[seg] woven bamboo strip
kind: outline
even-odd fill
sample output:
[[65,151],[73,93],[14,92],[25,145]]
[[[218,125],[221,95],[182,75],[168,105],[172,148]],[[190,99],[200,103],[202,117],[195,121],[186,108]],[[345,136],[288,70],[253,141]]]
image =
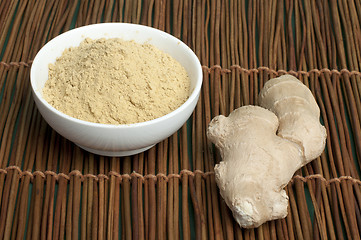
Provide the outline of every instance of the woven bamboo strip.
[[[132,224],[130,213],[130,204],[131,206],[130,199],[130,183],[129,179],[124,179],[123,184],[122,183],[123,187],[122,197],[123,195],[122,203],[124,203],[124,207],[123,208],[125,212],[125,217],[123,220],[125,224],[124,225],[125,239],[131,239],[132,235],[131,230],[131,222]],[[131,158],[128,157],[124,159],[123,166],[123,171],[127,173],[131,173]]]
[[[131,202],[135,204],[132,204],[132,233],[133,239],[139,239],[139,233],[140,231],[138,215],[139,216],[138,194],[138,181],[136,178],[132,178],[131,182],[132,186],[132,190],[131,194],[132,194]],[[139,157],[140,156],[136,155],[133,160],[133,169],[138,169],[139,171]]]
[[[81,215],[80,238],[82,239],[86,239],[87,235],[87,225],[88,227],[87,216],[92,213],[89,213],[88,210],[88,196],[89,180],[87,180],[83,182],[82,193],[81,192],[82,197],[81,204]],[[84,171],[89,172],[89,162],[85,160],[84,163]]]
[[[167,200],[168,204],[167,211],[167,219],[166,217],[167,223],[166,222],[167,227],[166,232],[167,239],[175,239],[177,234],[176,235],[175,228],[175,223],[177,223],[176,219],[173,217],[174,211],[174,202],[175,204],[174,197],[174,179],[169,179],[168,181]],[[174,159],[177,159],[175,153],[177,152],[177,148],[176,143],[177,134],[175,134],[171,137],[169,147],[170,147],[169,151],[170,151],[169,159],[168,172],[170,173],[174,173],[174,169],[173,165],[177,164]]]
[[[188,176],[183,174],[182,179],[182,211],[183,209],[182,216],[182,220],[183,238],[186,239],[190,239],[190,226],[189,222],[190,220],[188,202]],[[181,135],[181,148],[182,150],[180,155],[181,157],[181,168],[184,169],[189,169],[188,147],[187,134],[187,125],[182,126]]]
[[[155,184],[154,179],[148,179],[147,183],[148,185],[148,200],[149,198],[148,205],[149,203],[148,208],[147,210],[147,205],[145,211],[149,210],[148,211],[147,216],[145,224],[146,224],[146,231],[147,229],[146,238],[149,239],[155,239],[156,237],[156,201]],[[148,162],[147,171],[146,173],[154,174],[155,172],[155,158],[156,150],[154,146],[148,153]]]

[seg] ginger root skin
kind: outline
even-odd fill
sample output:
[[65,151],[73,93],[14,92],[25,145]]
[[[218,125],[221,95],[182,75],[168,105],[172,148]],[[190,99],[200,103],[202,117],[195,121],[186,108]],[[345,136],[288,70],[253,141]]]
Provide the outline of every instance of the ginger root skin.
[[325,145],[326,131],[319,121],[319,108],[310,90],[294,77],[289,75],[267,81],[260,93],[259,100],[262,107],[254,106],[244,106],[235,110],[227,117],[221,115],[214,118],[210,123],[207,130],[207,137],[219,150],[223,160],[214,167],[216,180],[221,195],[231,210],[235,219],[241,227],[246,228],[257,227],[267,221],[287,217],[288,197],[283,189],[288,183],[297,170],[321,154]]
[[263,89],[260,92],[258,100],[260,106],[266,108],[275,113],[279,120],[280,124],[278,131],[279,136],[290,140],[297,143],[303,148],[305,160],[302,166],[306,165],[310,161],[320,156],[325,147],[327,134],[325,127],[321,125],[319,120],[320,116],[320,110],[310,90],[305,85],[292,75],[284,75],[277,78],[272,79],[266,82]]
[[215,176],[221,195],[231,210],[235,219],[241,227],[248,228],[257,227],[266,221],[287,217],[288,197],[282,188],[289,182],[297,168],[302,164],[302,152],[298,145],[290,141],[277,136],[276,133],[279,123],[275,114],[261,107],[248,105],[237,109],[231,113],[228,117],[220,116],[215,117],[209,125],[207,133],[208,138],[214,143],[219,150],[223,161],[215,166]]

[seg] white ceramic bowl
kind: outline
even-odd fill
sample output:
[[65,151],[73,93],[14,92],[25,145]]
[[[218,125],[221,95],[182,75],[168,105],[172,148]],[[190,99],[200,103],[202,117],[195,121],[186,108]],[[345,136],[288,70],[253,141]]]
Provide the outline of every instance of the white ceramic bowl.
[[[198,100],[202,83],[202,70],[199,60],[190,48],[178,39],[164,32],[153,28],[140,25],[121,23],[104,23],[85,26],[71,30],[56,37],[47,43],[38,53],[32,63],[30,77],[34,100],[40,112],[49,125],[64,137],[72,141],[83,149],[93,153],[108,156],[125,156],[139,153],[146,150],[175,133],[187,120],[193,112]],[[48,65],[55,62],[57,57],[60,57],[63,51],[70,47],[78,46],[85,38],[97,39],[100,38],[121,38],[127,40],[133,40],[139,43],[147,42],[169,54],[178,61],[179,61],[186,70],[191,80],[191,93],[187,101],[177,109],[170,113],[154,120],[139,123],[124,125],[119,125],[101,124],[84,121],[69,116],[57,110],[44,100],[42,93],[44,85],[48,78]]]

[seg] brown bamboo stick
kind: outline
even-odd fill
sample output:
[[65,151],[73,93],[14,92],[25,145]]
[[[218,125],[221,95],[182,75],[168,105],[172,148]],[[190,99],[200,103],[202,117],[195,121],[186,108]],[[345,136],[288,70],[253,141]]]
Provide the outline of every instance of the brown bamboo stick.
[[[78,233],[79,231],[79,221],[80,209],[81,199],[80,201],[81,193],[81,181],[80,177],[81,176],[73,175],[74,181],[74,185],[73,192],[74,190],[73,197],[73,202],[72,223],[72,239],[78,239],[79,237]],[[75,155],[74,158],[76,159],[74,168],[76,170],[81,170],[83,167],[83,158],[84,160],[83,150],[78,147],[76,147],[74,153],[75,151]]]
[[[64,29],[67,30],[69,30],[71,25],[74,14],[77,7],[77,3],[78,4],[75,0],[70,7],[69,5],[68,7],[69,11],[69,16],[70,16],[72,17],[68,17],[66,22],[65,23]],[[71,3],[71,1],[68,2]]]
[[278,239],[285,239],[285,238],[280,220],[276,220],[271,222],[271,226],[272,224],[275,226],[271,227],[274,229],[275,228],[274,232],[274,236],[272,237],[276,237]]
[[204,46],[204,47],[201,54],[201,59],[202,63],[208,65],[209,63],[209,44],[208,33],[210,18],[210,5],[209,0],[202,0],[201,5],[201,10],[202,8],[201,15],[201,19],[203,19],[204,23],[205,24],[201,24],[201,37],[202,43]]
[[[218,220],[214,219],[214,215],[219,215],[219,213],[213,213],[218,212],[218,208],[213,208],[213,203],[218,201],[216,196],[212,200],[212,188],[216,188],[216,186],[212,186],[210,177],[206,175],[205,183],[206,182],[207,203],[208,203],[207,211],[208,222],[207,220],[208,226],[208,239],[213,240],[215,236],[214,229],[214,225]],[[203,131],[203,140],[206,144],[205,155],[206,159],[205,164],[205,171],[209,172],[213,171],[214,159],[212,145],[208,139],[206,138],[205,131]],[[207,127],[211,119],[211,105],[210,101],[208,97],[204,97],[204,123]],[[203,95],[206,96],[209,94],[209,75],[207,71],[203,71],[203,75],[205,80],[203,87]],[[218,203],[214,204],[218,206]]]
[[[106,238],[109,239],[113,239],[113,233],[114,225],[113,227],[114,215],[114,210],[113,210],[115,203],[114,201],[115,197],[115,185],[116,177],[113,175],[110,176],[109,187],[109,198],[108,196],[109,205],[107,217],[107,221]],[[111,158],[111,169],[113,170],[114,166],[115,168],[115,163],[116,159],[115,158]]]
[[[295,223],[293,221],[293,213],[291,209],[291,200],[289,200],[289,202],[287,209],[287,217],[284,219],[286,227],[287,227],[288,235],[286,235],[286,239],[287,238],[292,240],[295,239],[296,233],[295,235],[296,228],[293,227]],[[287,187],[285,187],[286,194],[289,196],[289,199],[291,198],[288,191],[289,188]]]
[[174,0],[173,3],[172,15],[173,19],[173,34],[175,37],[180,39],[181,37],[181,28],[182,22],[181,24],[182,16],[183,0]]
[[[43,195],[44,179],[39,175],[35,175],[33,183],[33,187],[34,201],[32,201],[34,211],[32,217],[33,217],[31,237],[34,239],[39,239],[40,237],[40,219],[41,218],[37,217],[41,215],[41,208]],[[39,133],[39,143],[43,143],[37,145],[36,154],[35,165],[35,169],[40,171],[44,170],[45,167],[42,161],[46,162],[43,159],[43,150],[47,148],[47,142],[45,141],[46,135],[46,129],[47,125],[43,124]]]
[[13,216],[15,204],[16,194],[17,196],[19,176],[18,172],[14,170],[15,171],[11,174],[8,173],[9,181],[11,181],[11,188],[9,192],[7,198],[8,196],[9,202],[7,208],[8,208],[6,213],[4,213],[6,216],[4,224],[1,224],[5,227],[3,235],[3,239],[10,239],[11,227]]
[[[157,234],[157,238],[160,239],[165,239],[166,235],[166,219],[163,217],[166,217],[166,183],[164,178],[160,176],[157,179]],[[159,173],[166,174],[166,165],[165,161],[168,158],[164,157],[165,152],[167,152],[167,144],[168,146],[167,140],[164,141],[158,144],[157,151],[158,152],[157,157],[157,171],[155,172]]]
[[[202,121],[202,97],[200,97],[197,104],[194,115],[193,122],[194,126],[192,130],[192,137],[194,145],[193,149],[193,168],[203,171],[202,167],[203,151],[202,130],[203,126]],[[197,218],[204,218],[204,207],[202,195],[202,185],[204,182],[200,174],[196,174],[194,178],[195,180],[195,191],[196,191],[199,209],[199,215],[195,216]],[[206,228],[205,221],[197,221],[201,224],[199,229],[196,229],[196,231],[201,231],[200,236],[205,239],[206,235]]]
[[[61,177],[60,179],[58,193],[59,199],[59,203],[60,215],[58,224],[56,224],[54,220],[54,226],[59,226],[59,239],[63,239],[66,233],[66,215],[67,207],[66,209],[67,199],[66,191],[67,189],[67,185],[69,181],[68,179]],[[61,162],[60,169],[62,173],[67,174],[68,174],[71,168],[71,158],[73,150],[71,145],[70,142],[64,140],[64,145],[63,143],[64,151],[63,159]],[[60,190],[62,186],[62,195],[60,191]]]
[[[201,210],[199,205],[200,201],[197,199],[197,195],[195,189],[195,180],[193,176],[190,176],[189,187],[191,195],[191,198],[192,200],[195,213],[195,215],[199,215],[198,216],[201,214]],[[196,239],[202,239],[202,231],[200,231],[202,227],[201,217],[195,217],[195,224],[196,224],[195,228],[196,232],[195,230]]]
[[[51,181],[52,176],[47,174],[45,182],[47,183],[45,187],[45,193],[42,216],[41,219],[41,239],[46,239],[47,235],[47,230],[46,232],[47,226],[47,220],[48,214],[50,214],[49,210],[51,194],[51,190],[52,186]],[[50,143],[50,147],[48,155],[48,158],[53,159],[55,159],[55,156],[53,156],[54,152],[55,142],[56,133],[53,131],[51,132]],[[53,170],[51,161],[49,161],[48,164],[47,169],[52,170]]]
[[[54,215],[51,220],[48,224],[49,226],[50,224],[52,225],[48,227],[53,230],[52,231],[52,232],[49,231],[47,235],[47,238],[50,239],[58,239],[59,235],[60,227],[59,229],[60,221],[61,203],[61,199],[64,187],[64,181],[59,179],[58,180],[58,190],[57,197],[55,200],[55,202],[54,213],[50,213]],[[60,150],[64,150],[64,141],[62,141],[62,144],[60,145],[59,158],[62,162],[64,156],[65,155],[61,153],[62,151]],[[61,171],[62,169],[60,168],[59,170]]]
[[[146,239],[148,239],[149,227],[149,211],[150,213],[149,206],[149,185],[148,180],[147,182],[145,178],[144,183],[144,229],[145,233],[144,235]],[[144,173],[147,174],[148,170],[147,171],[148,167],[146,163],[144,165]],[[145,161],[147,161],[147,155],[145,155]]]
[[[19,198],[19,201],[17,201],[14,211],[14,215],[13,222],[11,229],[11,239],[16,239],[17,232],[19,220],[19,210],[21,205],[21,201]],[[19,181],[19,193],[17,194],[22,194],[24,191],[24,183],[23,178],[20,178]],[[19,232],[19,234],[23,234],[21,233]],[[26,216],[25,217],[26,219]]]
[[307,210],[308,209],[307,206],[304,188],[303,184],[298,180],[296,180],[295,184],[297,200],[298,206],[300,210],[299,211],[300,218],[302,226],[303,233],[305,237],[311,239],[312,237],[312,232],[311,234],[312,229],[310,217]]
[[[175,214],[174,207],[175,202],[174,197],[174,191],[175,179],[173,178],[168,178],[168,182],[167,201],[168,204],[167,209],[167,224],[166,233],[167,239],[175,239],[177,235],[175,231],[175,227],[174,221],[178,221],[174,217]],[[177,133],[171,136],[169,142],[169,152],[168,171],[169,174],[173,174],[175,173],[173,165],[177,164],[175,159],[178,159],[177,154],[177,147],[176,145]]]
[[[139,212],[138,216],[139,232],[139,239],[145,239],[145,230],[144,217],[143,198],[143,194],[144,184],[142,180],[143,179],[138,179],[138,203],[138,208]],[[137,156],[139,156],[139,164],[138,171],[136,168],[136,170],[139,174],[143,174],[144,172],[144,153],[141,153]]]
[[[86,226],[87,224],[86,234],[86,238],[90,238],[95,236],[92,233],[93,225],[93,221],[96,221],[94,216],[93,209],[94,209],[93,204],[94,194],[94,186],[96,183],[94,185],[94,182],[93,178],[87,178],[85,181],[87,182],[88,190],[86,194],[87,196],[87,200],[88,200],[86,205],[87,207],[86,211],[87,213]],[[88,173],[90,174],[94,174],[94,156],[93,154],[89,154],[88,165]]]
[[324,200],[325,211],[327,222],[326,220],[328,234],[331,240],[332,239],[336,239],[335,233],[334,226],[332,219],[331,211],[330,207],[330,203],[326,192],[326,187],[324,182],[322,180],[321,183],[321,187],[323,202]]
[[[160,1],[156,1],[156,8],[160,9],[159,10],[159,19],[158,28],[161,30],[165,31],[166,23],[165,25],[166,11],[166,5],[167,5],[165,0],[158,0]],[[157,13],[157,11],[154,12]],[[155,15],[156,17],[156,14]]]
[[[190,238],[190,229],[189,220],[190,220],[188,204],[188,176],[189,175],[186,174],[182,175],[182,220],[183,238],[189,240]],[[184,124],[181,130],[181,135],[182,143],[181,141],[182,146],[181,159],[181,168],[184,169],[189,169],[188,147],[187,136],[187,124]]]
[[[133,203],[132,206],[132,233],[133,239],[139,239],[139,233],[140,231],[139,226],[139,222],[138,215],[139,217],[138,202],[138,180],[136,177],[132,177],[131,182],[132,189],[131,190],[131,202]],[[139,166],[139,156],[137,155],[135,155],[133,159],[133,167],[134,171],[138,172]]]
[[55,177],[52,177],[51,179],[50,186],[51,184],[50,193],[50,198],[49,202],[50,202],[48,214],[48,223],[47,230],[48,228],[47,235],[47,239],[51,239],[53,227],[53,220],[54,210],[55,186],[56,180],[55,182]]
[[[243,53],[239,53],[239,38],[237,29],[239,25],[238,21],[242,21],[238,19],[238,2],[236,1],[230,1],[230,40],[231,60],[230,65],[234,64],[239,65],[240,63],[239,64],[240,55],[243,56]],[[235,100],[234,98],[235,88],[236,78],[235,73],[236,73],[234,68],[230,77],[231,78],[229,86],[229,107],[228,111],[231,112],[234,110],[234,104]]]
[[[149,178],[148,180],[147,178],[148,188],[148,205],[149,203],[148,210],[148,229],[147,236],[148,234],[148,239],[155,239],[156,237],[156,210],[157,212],[156,201],[155,182],[153,178]],[[156,151],[156,147],[152,147],[148,152],[148,159],[147,174],[155,174]]]
[[172,14],[172,9],[171,9],[172,7],[169,1],[166,1],[165,4],[166,4],[165,9],[166,7],[165,12],[165,32],[170,33],[168,34],[172,34],[172,28],[171,23],[172,25],[171,18],[173,17]]
[[[102,20],[104,10],[105,6],[105,1],[100,1],[99,7],[95,9],[97,9],[96,22],[94,23],[100,23]],[[73,16],[73,14],[70,15]]]
[[34,103],[31,99],[31,92],[29,89],[26,94],[25,101],[25,106],[23,112],[21,113],[23,117],[22,117],[21,121],[15,142],[16,143],[20,143],[17,147],[13,147],[15,152],[16,153],[11,156],[13,159],[13,163],[14,161],[16,166],[22,165],[21,164],[22,158],[23,158],[26,146],[26,144],[29,140],[30,132],[30,124],[32,124],[34,114],[32,114],[34,110]]
[[[88,178],[84,178],[82,184],[82,190],[81,197],[82,195],[81,204],[81,214],[80,223],[81,221],[80,230],[80,239],[85,240],[83,239],[87,239],[87,226],[89,226],[87,220],[88,215],[89,213],[87,212],[88,208],[88,199],[89,183]],[[85,173],[89,173],[89,155],[87,154],[85,155],[83,171]]]
[[286,29],[287,27],[286,36],[286,44],[289,49],[287,57],[288,63],[288,69],[292,70],[296,70],[296,53],[294,41],[295,40],[294,37],[293,33],[292,18],[294,10],[293,11],[294,7],[295,1],[291,1],[287,0],[285,4],[286,4],[287,18]]
[[[101,240],[104,239],[105,229],[105,215],[104,217],[105,208],[104,204],[105,200],[105,179],[103,178],[99,178],[98,181],[98,200],[97,198],[98,204],[98,209],[97,214],[98,220],[97,227],[98,225],[97,234],[97,239]],[[105,160],[103,156],[101,156],[99,160],[99,169],[98,167],[99,174],[105,174]]]
[[[152,26],[152,20],[153,15],[152,11],[153,13],[154,1],[156,0],[149,0],[148,5],[147,19],[147,23],[146,23],[148,26]],[[155,26],[155,25],[153,26],[154,28]]]
[[93,185],[94,188],[93,193],[93,205],[92,214],[93,212],[92,219],[92,226],[91,235],[91,239],[98,239],[98,234],[99,216],[99,191],[98,182],[94,184]]
[[[268,45],[269,43],[268,50],[269,48],[268,57],[268,66],[269,66],[273,69],[277,68],[276,67],[272,61],[272,55],[273,57],[276,53],[273,48],[275,40],[276,28],[276,15],[277,5],[277,1],[274,0],[270,1],[270,2],[269,16],[269,23],[268,21],[269,26],[269,30],[268,34],[269,40]],[[271,72],[271,77],[273,78],[274,76]]]
[[9,6],[10,4],[14,4],[14,2],[12,1],[8,1],[6,2],[2,2],[0,5],[0,14],[2,17],[0,19],[2,24],[0,26],[0,32],[3,28],[4,23],[5,25],[5,20],[7,16],[7,12],[11,9]]
[[[287,58],[287,52],[289,47],[287,46],[286,41],[286,35],[285,31],[282,31],[283,30],[286,28],[285,24],[281,18],[280,20],[279,20],[281,25],[282,25],[281,30],[281,41],[279,42],[279,46],[278,48],[280,57],[279,60],[279,65],[278,69],[289,69]],[[283,1],[282,3],[282,9],[285,9],[284,11],[288,11],[286,10]],[[281,14],[282,14],[282,12],[278,13]]]
[[304,234],[302,230],[301,225],[300,218],[298,212],[295,198],[291,184],[290,184],[288,185],[287,186],[287,193],[289,197],[290,209],[291,211],[292,209],[292,215],[294,220],[296,235],[298,239],[304,239]]
[[161,13],[160,15],[161,10],[160,8],[162,0],[154,0],[154,5],[153,9],[154,13],[153,18],[153,27],[158,28],[160,28],[160,21],[161,21],[160,17]]
[[[289,232],[287,227],[287,223],[286,223],[285,219],[281,219],[280,221],[282,226],[282,231],[283,229],[285,239],[289,239],[289,235],[288,231]],[[289,230],[293,232],[293,229],[291,229]],[[290,238],[293,238],[293,234],[291,235],[292,237]]]
[[74,191],[73,192],[74,186],[74,177],[70,178],[69,187],[69,192],[67,196],[66,196],[68,199],[66,211],[65,226],[65,237],[68,239],[72,239],[72,224],[73,216],[72,218],[73,206],[73,199],[74,199],[73,195]]
[[320,207],[321,219],[323,220],[319,223],[322,225],[322,229],[323,233],[322,235],[326,237],[327,235],[326,217],[325,210],[322,200],[321,201],[322,195],[321,179],[317,179],[314,181],[316,186],[316,193],[317,193],[316,197],[317,203]]
[[[130,181],[128,178],[124,178],[122,182],[123,191],[122,194],[122,201],[124,204],[124,212],[125,230],[124,228],[125,234],[125,238],[127,239],[131,239],[132,237],[131,222],[132,224],[130,209],[131,211],[130,196]],[[126,157],[123,161],[123,172],[126,173],[130,174],[131,170],[131,159],[130,157]]]
[[119,14],[119,9],[118,4],[119,6],[119,1],[114,1],[113,10],[111,18],[111,22],[119,22],[118,16]]
[[[243,39],[239,37],[239,43],[243,58],[241,58],[240,62],[241,66],[246,68],[249,67],[248,61],[249,57],[248,51],[249,47],[248,40],[247,34],[248,36],[247,19],[245,1],[242,0],[240,4],[238,6],[238,11],[240,15],[240,19],[242,19],[242,24],[240,24],[239,31],[245,33],[243,37]],[[236,82],[235,87],[236,85],[235,97],[236,95],[235,104],[235,108],[237,108],[241,106],[242,102],[242,99],[241,90],[243,94],[241,85],[241,81],[245,81],[242,79],[248,78],[248,76],[242,72],[241,76],[239,76],[238,72],[238,68],[236,71]],[[260,52],[262,51],[260,47]]]
[[[114,239],[119,239],[119,224],[120,218],[119,214],[120,210],[120,190],[121,182],[120,184],[121,179],[118,177],[115,178],[115,183],[114,202],[114,212],[113,229],[113,233],[112,235]],[[120,172],[120,163],[121,159],[115,159],[115,167],[112,169],[118,173]]]
[[[277,10],[277,17],[275,17],[275,30],[273,46],[270,48],[275,51],[273,55],[270,54],[272,58],[270,62],[271,62],[271,65],[270,65],[272,69],[276,69],[277,67],[280,69],[284,69],[283,65],[281,61],[282,58],[280,53],[281,47],[282,36],[281,29],[283,30],[284,29],[283,22],[283,13],[284,9],[283,5],[283,1],[278,1],[276,8],[274,11],[275,13]],[[277,63],[277,58],[279,61],[279,63]]]
[[[35,157],[36,143],[38,138],[35,136],[37,136],[40,124],[40,118],[39,114],[34,114],[33,117],[32,122],[35,122],[34,126],[35,127],[30,130],[30,134],[28,134],[32,137],[29,139],[35,139],[35,144],[29,146],[25,155],[24,164],[24,169],[28,170],[33,168],[34,159]],[[28,208],[28,203],[27,205],[28,199],[28,190],[30,190],[26,187],[29,186],[30,182],[30,177],[29,175],[25,176],[24,191],[23,195],[25,199],[21,201],[20,206],[23,206],[23,210]],[[23,239],[24,235],[28,233],[25,232],[25,218],[21,218],[19,215],[18,232],[18,239]],[[31,217],[29,217],[28,226],[28,232],[30,232],[29,229],[31,229]],[[19,211],[19,213],[23,214],[26,212],[24,211]],[[29,154],[31,152],[34,154]],[[30,213],[29,216],[31,216]],[[1,183],[1,178],[0,181]]]
[[121,22],[124,22],[123,10],[124,4],[124,0],[120,0],[118,6],[118,10],[119,20],[117,21]]
[[[256,57],[256,44],[255,39],[256,17],[256,2],[248,2],[248,14],[247,18],[249,23],[248,34],[249,54],[248,59],[245,61],[250,63],[247,65],[251,68],[255,68],[257,64]],[[250,96],[253,98],[254,93],[250,94],[249,88],[251,84],[252,88],[256,80],[252,74],[248,78],[247,74],[242,74],[241,79],[241,100],[243,105],[247,105],[250,104]]]
[[92,10],[95,4],[95,0],[89,0],[86,7],[85,4],[83,8],[84,9],[79,10],[81,11],[81,10],[86,12],[84,21],[84,25],[92,24],[94,23],[92,19],[93,17],[93,15]]
[[[312,203],[314,208],[314,225],[317,225],[312,229],[314,229],[314,233],[313,235],[314,239],[316,236],[317,238],[321,237],[321,239],[325,239],[327,237],[327,233],[325,228],[322,225],[323,221],[321,217],[320,207],[319,207],[317,199],[316,199],[318,194],[316,193],[317,194],[314,193],[315,191],[320,193],[321,188],[316,186],[316,190],[313,189],[313,187],[309,180],[307,183],[307,184],[311,198]],[[319,191],[317,191],[318,188]]]
[[[180,206],[179,199],[179,178],[174,178],[173,180],[174,184],[173,187],[174,191],[173,204],[173,222],[174,228],[173,226],[174,235],[174,239],[177,240],[180,238],[179,222],[180,218],[179,213],[179,204]],[[173,146],[173,151],[172,153],[174,162],[173,169],[173,173],[178,173],[179,171],[179,160],[178,156],[179,152],[178,145],[178,134],[175,134],[173,138],[173,142],[172,148]]]
[[[164,182],[163,180],[162,191],[161,199],[163,206],[163,208],[161,212],[163,213],[162,220],[163,225],[164,225],[163,231],[163,235],[166,239],[166,235],[167,215],[167,204],[168,206],[167,197],[167,182],[169,178],[163,178]],[[166,139],[162,142],[163,148],[163,150],[159,152],[160,155],[163,162],[162,164],[157,167],[160,169],[161,169],[162,173],[166,175],[168,166],[167,165],[169,154],[171,154],[169,147],[169,139],[170,138]]]
[[323,9],[324,7],[321,1],[312,1],[312,4],[316,9],[319,16],[320,28],[321,35],[323,40],[324,40],[324,45],[327,52],[326,57],[328,64],[331,64],[332,67],[332,63],[331,42],[329,29],[329,25],[328,13],[326,17],[325,14],[328,11],[326,11]]
[[88,1],[82,0],[80,2],[77,18],[76,23],[76,27],[79,27],[85,25],[86,12],[88,7]]
[[139,24],[140,22],[141,17],[142,1],[140,0],[138,0],[137,4],[135,5],[137,5],[137,9],[134,15],[136,15],[136,17],[135,21],[132,21]]
[[89,2],[89,7],[92,7],[91,11],[88,12],[92,13],[87,16],[90,16],[90,23],[93,24],[97,23],[99,18],[99,14],[101,11],[100,12],[101,6],[103,1],[95,0],[92,1],[94,2],[90,3]]
[[105,3],[104,10],[104,14],[103,21],[106,22],[110,22],[111,18],[113,5],[113,1],[107,0]]
[[17,224],[17,228],[12,228],[18,230],[14,233],[13,237],[14,236],[16,235],[16,239],[24,239],[25,232],[26,218],[27,220],[26,215],[28,203],[28,196],[29,192],[30,178],[28,177],[24,177],[22,180],[21,184],[23,191],[19,191],[22,193],[22,198],[20,199],[20,203],[18,208],[19,212]]
[[[300,23],[295,25],[296,30],[296,45],[298,50],[296,51],[299,53],[298,58],[298,69],[301,69],[306,68],[305,50],[307,33],[306,31],[301,31],[301,27],[306,25],[305,15],[301,1],[297,0],[297,4],[295,4],[295,16],[297,21],[296,22],[296,23]],[[302,32],[302,39],[301,36],[301,32]]]
[[[110,158],[109,157],[105,157],[107,158],[104,158],[104,167],[103,171],[104,175],[107,175],[104,178],[104,191],[103,196],[104,200],[103,205],[103,209],[104,213],[107,213],[108,211],[109,206],[109,202],[107,199],[107,198],[109,195],[109,179],[107,176],[110,170],[110,161],[109,163]],[[108,222],[107,221],[106,214],[104,214],[103,221],[103,239],[106,239],[106,231]]]
[[[30,217],[28,221],[27,226],[26,239],[31,239],[32,230],[33,224],[33,219],[34,218]],[[30,203],[33,203],[34,202],[35,194],[31,194],[31,198]],[[32,208],[30,208],[30,210],[29,215],[32,216],[33,216],[34,209]]]
[[[230,46],[229,41],[230,31],[229,14],[225,14],[229,12],[229,5],[227,1],[222,1],[221,5],[220,28],[221,28],[220,33],[220,40],[221,47],[220,45],[221,52],[220,50],[221,65],[226,68],[229,68],[230,64]],[[226,106],[230,105],[227,102],[229,98],[228,95],[228,74],[223,74],[222,72],[221,76],[220,89],[219,94],[220,92],[220,112],[222,115],[226,115],[228,111],[228,110]]]

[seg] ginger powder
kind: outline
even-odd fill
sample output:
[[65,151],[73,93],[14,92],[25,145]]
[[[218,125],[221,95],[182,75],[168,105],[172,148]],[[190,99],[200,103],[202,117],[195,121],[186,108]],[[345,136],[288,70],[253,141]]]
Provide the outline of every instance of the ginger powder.
[[186,71],[175,59],[150,44],[140,44],[133,41],[127,41],[116,38],[111,39],[86,39],[77,47],[70,48],[64,51],[54,64],[49,64],[49,70],[48,79],[43,89],[43,95],[46,101],[58,110],[75,118],[96,123],[113,124],[128,124],[142,122],[158,118],[171,112],[183,104],[189,96],[190,86],[190,81]]

